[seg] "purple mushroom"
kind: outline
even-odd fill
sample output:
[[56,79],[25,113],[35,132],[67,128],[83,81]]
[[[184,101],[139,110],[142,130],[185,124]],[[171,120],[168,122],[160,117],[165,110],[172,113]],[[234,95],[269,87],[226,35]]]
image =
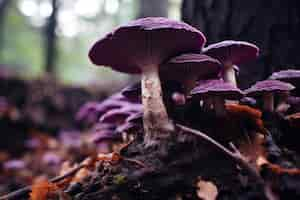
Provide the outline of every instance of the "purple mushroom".
[[111,123],[103,123],[99,122],[93,126],[92,131],[95,131],[108,130],[106,129],[110,130],[114,130],[116,129],[116,125]]
[[262,96],[263,96],[263,110],[269,112],[273,112],[274,110],[274,93],[280,93],[289,91],[294,89],[295,87],[291,84],[276,80],[263,80],[265,81],[261,81],[257,82],[249,88],[250,89],[245,90],[246,95],[251,97]]
[[85,121],[89,124],[94,122],[97,121],[97,115],[95,114],[96,112],[97,106],[99,103],[100,102],[96,102],[92,101],[94,102],[88,102],[86,103],[82,106],[81,107],[78,112],[77,112],[75,117],[76,121]]
[[131,123],[138,124],[142,124],[143,122],[143,113],[141,110],[140,112],[132,113],[126,120],[126,122]]
[[137,112],[143,109],[140,107],[129,106],[122,109],[114,109],[107,112],[103,115],[102,116],[99,121],[103,123],[110,123],[118,125],[122,124],[127,118],[129,116],[133,113]]
[[125,123],[118,127],[116,131],[121,134],[122,134],[123,141],[130,141],[134,139],[136,135],[137,131],[141,130],[142,126],[142,124],[131,123],[129,122],[125,122]]
[[8,161],[7,161],[3,163],[3,167],[5,170],[9,170],[16,171],[24,169],[26,166],[25,162],[21,160],[10,160]]
[[288,69],[289,70],[284,70],[277,72],[275,72],[268,78],[274,80],[278,80],[290,83],[296,85],[300,82],[300,70]]
[[[217,60],[203,54],[187,53],[188,54],[183,54],[176,57],[172,58],[165,64],[160,67],[160,75],[166,79],[171,80],[175,80],[180,82],[184,85],[186,94],[189,94],[190,90],[195,87],[196,83],[198,79],[206,79],[217,78],[222,66],[220,62]],[[173,69],[171,73],[169,69]]]
[[61,157],[57,155],[57,153],[52,152],[48,151],[50,152],[46,152],[43,156],[41,160],[43,164],[45,164],[49,166],[58,166],[61,162],[62,161]]
[[227,41],[223,41],[218,43],[212,44],[203,49],[203,53],[204,53],[210,56],[219,60],[224,65],[223,78],[225,82],[229,82],[236,86],[237,86],[237,84],[235,74],[235,68],[238,68],[234,65],[239,65],[255,59],[258,56],[259,52],[259,48],[253,44],[247,42],[239,41],[233,41],[229,40]]
[[105,36],[94,44],[89,53],[89,58],[94,64],[102,66],[108,66],[117,71],[134,74],[142,74],[142,100],[144,107],[144,117],[145,143],[149,145],[154,144],[156,139],[167,137],[174,128],[168,118],[167,112],[162,99],[162,92],[159,74],[159,65],[168,59],[182,53],[200,51],[207,40],[202,33],[193,27],[185,23],[159,17],[149,17],[136,20],[118,28]]
[[128,86],[123,89],[122,88],[121,94],[125,97],[131,102],[138,103],[136,102],[141,102],[141,83],[139,82]]
[[201,85],[198,86],[191,91],[191,95],[194,97],[199,98],[205,98],[209,97],[214,100],[213,101],[214,108],[217,116],[221,117],[225,116],[225,99],[236,100],[240,100],[243,96],[243,92],[232,84],[227,82],[225,82],[222,80],[209,80],[205,82],[203,81]]
[[109,153],[113,151],[113,143],[114,145],[117,141],[118,142],[122,141],[122,135],[115,131],[111,130],[101,130],[103,131],[95,132],[94,131],[92,138],[91,137],[92,142],[96,144],[97,146],[98,151],[101,153]]
[[[294,94],[299,95],[300,93],[300,89],[296,86],[300,85],[300,70],[288,69],[289,70],[284,70],[277,72],[275,72],[268,78],[274,80],[279,80],[281,81],[290,83],[297,87],[293,93],[296,93]],[[283,92],[279,94],[279,102],[276,108],[276,110],[282,110],[281,108],[287,107],[288,104],[286,103],[289,96],[289,92]]]

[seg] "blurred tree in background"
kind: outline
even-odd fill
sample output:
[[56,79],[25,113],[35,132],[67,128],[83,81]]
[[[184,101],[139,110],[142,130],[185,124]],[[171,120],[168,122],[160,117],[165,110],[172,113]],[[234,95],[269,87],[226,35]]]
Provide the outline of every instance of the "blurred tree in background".
[[224,1],[220,0],[183,0],[182,9],[182,20],[200,29],[207,36],[208,44],[228,39],[250,41],[256,44],[261,49],[261,56],[255,63],[251,63],[240,71],[240,79],[243,86],[248,86],[258,80],[266,78],[274,71],[278,71],[282,69],[293,68],[299,68],[300,64],[300,58],[298,55],[298,50],[300,43],[299,30],[300,32],[300,4],[299,0],[278,0],[274,1],[264,0],[253,0],[249,1],[233,0]]
[[[0,64],[4,64],[10,68],[20,72],[23,75],[28,78],[40,76],[47,71],[53,74],[65,83],[96,84],[104,88],[114,88],[114,85],[119,85],[128,81],[128,76],[119,73],[113,72],[109,69],[97,68],[90,63],[87,56],[88,50],[94,41],[119,25],[141,16],[168,16],[174,19],[180,19],[180,10],[181,0],[77,0],[0,0],[0,38],[4,42],[0,42]],[[6,11],[2,13],[2,8]],[[6,6],[2,6],[4,2]]]

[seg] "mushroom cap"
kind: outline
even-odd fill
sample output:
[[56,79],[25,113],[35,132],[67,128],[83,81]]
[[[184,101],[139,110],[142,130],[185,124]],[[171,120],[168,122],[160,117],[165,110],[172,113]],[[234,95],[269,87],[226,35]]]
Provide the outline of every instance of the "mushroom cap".
[[[222,66],[220,62],[217,60],[206,55],[202,54],[190,53],[186,53],[172,58],[165,64],[160,67],[161,73],[164,77],[171,80],[175,78],[175,80],[189,77],[189,75],[194,75],[198,76],[199,79],[203,79],[216,78],[221,70]],[[173,69],[171,73],[169,69]]]
[[97,105],[96,109],[95,113],[96,111],[98,118],[96,119],[99,119],[102,115],[111,110],[116,109],[120,109],[129,105],[131,104],[128,102],[121,101],[119,100],[112,99],[108,99],[106,100],[101,103]]
[[130,123],[141,124],[143,123],[143,112],[141,111],[142,112],[132,113],[126,120],[126,122]]
[[139,125],[134,123],[127,122],[122,125],[118,127],[116,131],[120,133],[125,132],[135,131],[141,129],[141,125],[140,127]]
[[20,170],[25,168],[26,164],[23,160],[19,160],[15,159],[16,160],[10,160],[3,163],[3,168],[7,170]]
[[116,125],[115,124],[107,123],[98,123],[100,122],[96,123],[92,129],[94,131],[98,131],[110,129],[108,130],[114,130],[116,129]]
[[249,88],[244,91],[247,96],[256,96],[261,95],[265,93],[274,92],[289,91],[294,89],[295,87],[291,84],[276,80],[265,80],[263,81],[259,81],[257,82]]
[[100,102],[96,102],[92,101],[93,102],[88,102],[84,104],[80,107],[79,111],[77,112],[75,117],[76,121],[81,121],[85,119],[92,113],[96,111],[97,106],[99,103]]
[[105,123],[123,123],[126,119],[129,116],[135,111],[128,109],[114,109],[107,112],[103,115],[101,117],[99,121]]
[[283,70],[278,72],[274,72],[269,78],[269,79],[278,80],[291,83],[293,84],[297,84],[295,83],[300,82],[300,70],[289,69],[287,70]]
[[259,53],[259,48],[255,45],[247,42],[241,41],[226,40],[218,43],[212,44],[204,48],[202,52],[212,57],[217,59],[223,63],[230,62],[233,64],[238,65],[245,63],[249,61],[253,60],[258,57]]
[[126,25],[120,27],[108,34],[103,38],[97,41],[92,47],[89,52],[89,57],[92,62],[97,65],[108,66],[117,71],[136,74],[141,72],[141,68],[150,65],[159,65],[164,61],[172,57],[182,53],[189,52],[200,51],[207,40],[202,33],[195,28],[185,23],[176,21],[161,17],[149,17],[147,18],[142,18],[131,22]]
[[229,99],[236,100],[240,99],[244,96],[243,92],[232,84],[227,82],[225,82],[221,79],[216,79],[218,80],[213,80],[201,81],[201,85],[200,85],[196,87],[191,91],[191,95],[194,96],[202,97],[209,96],[221,96],[225,99]]
[[121,90],[121,94],[125,97],[131,101],[136,102],[140,101],[141,91],[141,83],[139,82],[133,84],[128,86]]

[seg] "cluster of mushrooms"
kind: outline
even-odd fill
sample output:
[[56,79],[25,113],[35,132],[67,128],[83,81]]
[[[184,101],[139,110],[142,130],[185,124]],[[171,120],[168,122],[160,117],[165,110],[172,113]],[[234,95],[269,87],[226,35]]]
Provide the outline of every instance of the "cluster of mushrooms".
[[[217,118],[223,118],[227,116],[226,105],[246,105],[257,108],[265,112],[277,112],[286,113],[288,107],[289,92],[295,88],[291,83],[300,77],[300,72],[295,70],[282,71],[274,74],[267,80],[258,82],[245,91],[240,90],[237,85],[236,77],[240,70],[239,66],[255,60],[259,54],[259,48],[251,43],[240,41],[224,41],[206,46],[206,38],[200,31],[185,23],[159,17],[149,17],[133,21],[112,31],[93,45],[89,53],[90,60],[95,64],[101,66],[108,66],[117,71],[132,74],[141,74],[141,81],[125,88],[102,102],[89,102],[81,108],[77,115],[77,120],[82,121],[86,120],[92,125],[93,141],[97,143],[101,152],[108,152],[113,151],[113,144],[137,137],[141,134],[146,146],[156,144],[161,140],[168,139],[175,129],[174,124],[178,121],[184,124],[185,120],[184,110],[188,106],[192,105],[199,108],[201,112],[213,112]],[[276,107],[274,103],[274,95],[276,99]]]

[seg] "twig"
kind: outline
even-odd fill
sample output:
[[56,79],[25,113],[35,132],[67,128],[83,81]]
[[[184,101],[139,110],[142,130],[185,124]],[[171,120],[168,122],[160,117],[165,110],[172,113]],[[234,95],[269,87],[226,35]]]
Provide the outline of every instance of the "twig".
[[217,141],[205,134],[197,130],[189,128],[185,126],[178,124],[175,125],[182,130],[193,134],[199,136],[203,139],[207,141],[212,144],[224,153],[230,157],[235,161],[242,167],[246,170],[248,171],[248,173],[256,179],[258,183],[264,185],[264,182],[262,178],[254,167],[249,164],[245,158],[239,151],[231,142],[230,145],[233,150],[234,151],[231,151],[221,144],[217,142]]
[[[31,190],[32,184],[31,186],[27,186],[25,187],[10,193],[2,196],[1,195],[0,200],[11,200],[19,198],[22,196],[26,195],[31,192]],[[83,168],[86,167],[86,163],[81,163],[81,164],[75,167],[68,172],[63,175],[55,177],[51,179],[50,180],[51,183],[55,183],[60,181],[68,177],[73,175],[78,171]]]

